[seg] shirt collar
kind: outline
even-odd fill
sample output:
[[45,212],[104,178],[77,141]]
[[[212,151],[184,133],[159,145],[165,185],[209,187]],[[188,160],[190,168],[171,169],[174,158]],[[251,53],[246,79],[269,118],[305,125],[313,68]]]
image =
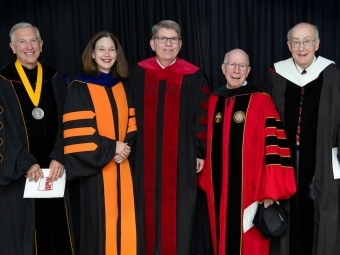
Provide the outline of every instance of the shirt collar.
[[[159,64],[162,69],[166,68],[165,67],[161,65],[156,56],[157,63]],[[169,66],[173,65],[176,61],[176,57],[175,59]]]
[[299,73],[302,73],[304,69],[305,70],[307,71],[305,72],[308,72],[312,66],[315,61],[316,61],[316,57],[314,55],[314,58],[312,64],[305,69],[301,67],[297,64],[296,63],[294,60],[297,70],[298,68]]
[[[247,83],[246,79],[243,84],[240,86],[245,86]],[[229,90],[230,89],[228,85],[228,84],[227,82],[226,86]]]

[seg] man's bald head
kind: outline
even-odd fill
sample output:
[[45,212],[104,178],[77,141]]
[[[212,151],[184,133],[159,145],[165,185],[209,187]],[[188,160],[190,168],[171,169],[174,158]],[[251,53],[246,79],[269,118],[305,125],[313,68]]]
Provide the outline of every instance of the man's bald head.
[[226,53],[225,56],[223,63],[228,63],[230,58],[230,56],[231,54],[242,55],[246,58],[246,62],[245,65],[246,63],[249,67],[249,58],[248,54],[244,51],[240,49],[236,48],[238,49],[234,49]]
[[237,88],[243,85],[250,71],[249,62],[249,57],[247,53],[240,49],[235,49],[226,53],[225,56],[224,62],[222,65],[222,71],[225,76],[227,82],[228,88],[233,89]]
[[293,30],[298,29],[311,29],[315,32],[314,33],[315,38],[319,38],[319,35],[317,26],[315,26],[315,25],[304,22],[297,24],[288,31],[287,35],[287,39],[289,42],[292,38],[292,34]]

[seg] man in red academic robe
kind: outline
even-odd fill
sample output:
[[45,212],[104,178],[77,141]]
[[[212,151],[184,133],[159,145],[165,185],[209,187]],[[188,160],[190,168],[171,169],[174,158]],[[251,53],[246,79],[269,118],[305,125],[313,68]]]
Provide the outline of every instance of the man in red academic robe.
[[137,67],[131,72],[129,77],[132,88],[138,129],[137,134],[136,162],[134,174],[134,179],[137,215],[138,249],[139,254],[148,255],[185,255],[194,254],[192,243],[194,234],[193,228],[195,215],[197,186],[196,179],[196,171],[201,171],[204,162],[205,152],[205,136],[206,109],[209,90],[204,73],[197,67],[177,57],[179,51],[181,47],[180,28],[175,21],[163,20],[152,28],[151,48],[155,51],[156,56],[139,62]]
[[207,155],[205,165],[199,180],[199,185],[206,191],[213,244],[214,255],[269,255],[269,241],[264,238],[256,227],[251,227],[246,233],[243,228],[244,210],[257,201],[263,203],[265,207],[270,206],[274,200],[289,198],[296,190],[295,179],[289,150],[282,124],[271,99],[268,94],[262,93],[257,87],[247,84],[246,79],[250,71],[248,54],[238,48],[226,54],[222,69],[227,81],[227,85],[220,88],[212,93],[208,105],[207,140],[212,142],[207,144]]

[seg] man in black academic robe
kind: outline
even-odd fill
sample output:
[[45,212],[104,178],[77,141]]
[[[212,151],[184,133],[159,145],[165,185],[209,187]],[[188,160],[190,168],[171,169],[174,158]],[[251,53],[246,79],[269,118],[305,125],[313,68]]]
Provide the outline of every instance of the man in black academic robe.
[[17,56],[16,62],[8,64],[0,70],[0,144],[0,238],[0,253],[8,255],[29,255],[38,254],[45,255],[54,254],[67,255],[72,253],[70,234],[63,198],[39,199],[33,199],[23,198],[26,178],[36,182],[42,175],[42,168],[50,168],[50,177],[55,180],[62,176],[64,170],[63,166],[64,162],[62,128],[62,119],[64,99],[67,86],[66,77],[53,67],[38,63],[42,45],[38,29],[27,23],[19,23],[13,27],[10,33],[12,50]]
[[288,45],[293,57],[274,64],[274,68],[268,70],[264,79],[263,88],[270,93],[275,103],[285,128],[295,165],[297,184],[297,194],[293,196],[290,202],[290,231],[280,240],[272,241],[272,254],[287,254],[294,255],[298,254],[331,255],[340,254],[339,187],[340,183],[333,173],[334,164],[339,164],[338,160],[340,115],[340,75],[339,68],[331,61],[321,57],[316,58],[315,53],[318,49],[320,41],[318,37],[317,27],[307,23],[299,23],[288,32]]
[[137,67],[130,73],[130,82],[135,102],[137,125],[138,129],[137,134],[136,162],[134,174],[135,195],[137,215],[138,251],[140,255],[185,255],[194,254],[193,243],[197,187],[196,180],[196,171],[201,171],[204,162],[205,152],[205,138],[206,110],[209,88],[204,73],[197,67],[176,56],[181,48],[180,28],[176,22],[166,20],[155,25],[152,30],[153,34],[150,42],[152,49],[156,52],[156,56],[139,62]]

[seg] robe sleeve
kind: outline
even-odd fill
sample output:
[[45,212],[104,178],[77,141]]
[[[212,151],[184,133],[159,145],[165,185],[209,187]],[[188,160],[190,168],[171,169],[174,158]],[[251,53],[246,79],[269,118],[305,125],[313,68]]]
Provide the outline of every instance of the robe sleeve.
[[256,184],[257,183],[256,193],[255,197],[257,201],[262,201],[267,198],[271,198],[275,200],[282,199],[287,199],[296,192],[296,188],[295,175],[292,161],[287,139],[284,130],[282,123],[272,101],[269,97],[266,97],[264,101],[263,119],[265,119],[264,128],[264,137],[260,138],[264,140],[264,154],[263,169],[258,172]]
[[65,164],[64,157],[64,151],[63,130],[63,125],[62,120],[65,98],[66,92],[68,84],[68,76],[57,73],[56,75],[58,76],[56,79],[52,80],[53,89],[55,97],[56,103],[57,101],[58,123],[58,131],[56,137],[56,141],[54,145],[53,149],[50,155],[50,158],[55,160],[62,164]]
[[130,88],[129,84],[128,86],[128,80],[123,83],[127,98],[129,111],[129,115],[127,131],[126,137],[124,141],[125,142],[130,146],[131,150],[128,159],[130,163],[132,171],[134,168],[136,149],[136,143],[137,131],[136,116],[135,109],[131,95]]
[[7,185],[13,181],[20,179],[29,169],[33,164],[37,162],[35,158],[27,149],[20,136],[19,128],[16,123],[10,106],[10,102],[7,101],[6,90],[3,88],[8,85],[2,80],[0,82],[0,185],[3,186]]
[[96,116],[90,94],[86,83],[75,81],[70,84],[70,85],[66,95],[63,119],[64,125],[64,140],[65,166],[67,179],[69,180],[80,177],[84,177],[99,173],[110,161],[111,161],[115,154],[116,146],[116,141],[103,136],[99,135],[96,122]]
[[195,124],[196,144],[197,158],[205,159],[206,154],[206,136],[207,116],[208,100],[210,93],[210,88],[207,80],[204,74],[200,72],[199,90],[196,90],[194,96],[195,118]]

